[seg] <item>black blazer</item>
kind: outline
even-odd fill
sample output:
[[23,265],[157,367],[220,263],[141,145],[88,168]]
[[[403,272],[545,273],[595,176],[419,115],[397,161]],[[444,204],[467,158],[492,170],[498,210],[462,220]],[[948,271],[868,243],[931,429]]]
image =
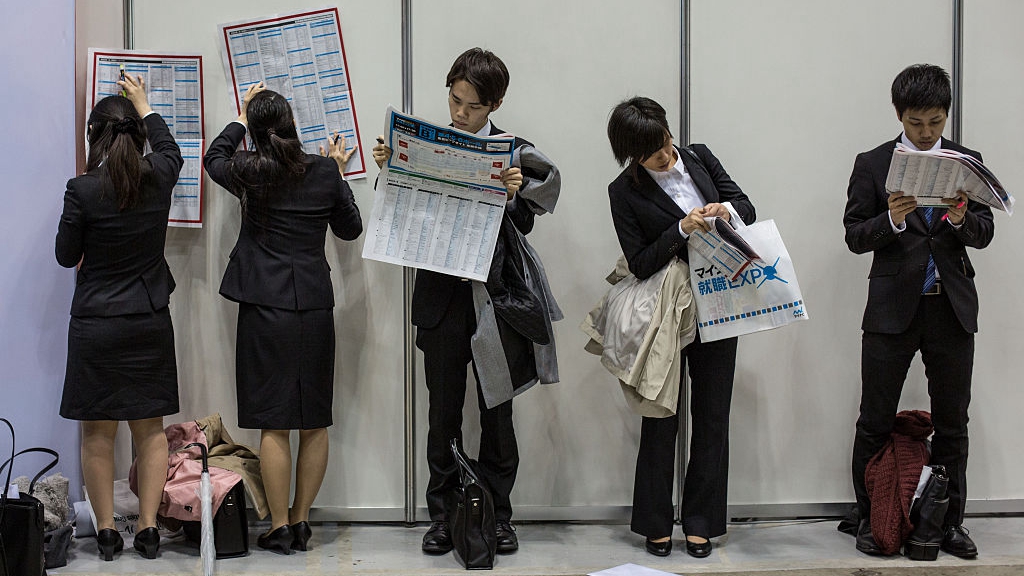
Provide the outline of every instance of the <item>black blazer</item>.
[[[894,334],[903,332],[910,324],[917,309],[929,255],[933,256],[942,284],[960,322],[965,330],[972,333],[977,332],[978,298],[974,280],[975,272],[966,251],[966,247],[983,248],[991,242],[994,232],[993,216],[989,207],[970,200],[962,226],[958,229],[941,220],[942,209],[935,210],[931,227],[927,226],[922,207],[907,216],[905,232],[893,233],[889,217],[885,181],[898,138],[857,156],[849,183],[847,203],[844,216],[845,238],[850,250],[857,254],[875,252],[869,275],[869,292],[862,327],[866,331]],[[940,147],[968,154],[981,161],[981,154],[943,138]]]
[[[449,304],[454,290],[462,280],[458,277],[427,270],[417,270],[411,306],[411,322],[418,327],[428,329],[436,327],[444,316]],[[505,216],[509,218],[520,232],[525,235],[532,231],[535,215],[525,200],[518,198],[506,207]],[[525,145],[532,145],[529,141],[516,137],[513,148]],[[531,175],[529,170],[523,169],[524,182],[529,177],[543,179],[540,175]],[[494,136],[504,133],[492,123],[490,135]]]
[[[350,188],[340,175],[334,159],[308,154],[309,165],[303,180],[293,190],[283,190],[267,199],[265,222],[253,215],[243,219],[236,244],[231,252],[220,288],[220,294],[233,301],[291,310],[331,309],[335,305],[329,265],[325,255],[325,238],[328,224],[335,236],[347,240],[355,240],[362,231],[361,217]],[[212,143],[204,158],[204,166],[212,179],[241,200],[245,192],[234,187],[230,181],[233,158],[252,153],[236,150],[247,130],[239,122],[231,122]]]
[[[688,262],[687,241],[680,232],[678,224],[686,215],[683,211],[654,180],[643,167],[635,166],[638,181],[633,180],[634,169],[628,166],[608,187],[612,218],[622,251],[627,260],[630,271],[640,280],[650,277],[676,257]],[[730,202],[745,224],[752,224],[756,218],[755,210],[748,198],[726,172],[719,161],[704,144],[693,144],[689,147],[701,161],[699,162],[683,149],[677,148],[677,152],[696,186],[707,203]]]
[[183,162],[179,149],[162,118],[154,112],[143,120],[153,152],[143,159],[152,169],[142,183],[139,202],[135,207],[120,211],[115,191],[102,187],[101,175],[106,168],[102,166],[68,181],[55,246],[56,260],[62,267],[74,267],[81,260],[71,310],[72,316],[111,316],[152,312],[167,307],[175,284],[164,256],[167,222],[174,188]]

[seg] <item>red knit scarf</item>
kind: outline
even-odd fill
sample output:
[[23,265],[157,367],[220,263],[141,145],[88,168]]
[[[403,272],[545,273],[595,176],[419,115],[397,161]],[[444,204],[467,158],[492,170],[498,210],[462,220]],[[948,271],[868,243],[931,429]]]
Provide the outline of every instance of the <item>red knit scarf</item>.
[[897,413],[893,431],[890,438],[882,448],[868,463],[865,474],[866,486],[871,503],[870,516],[871,528],[874,539],[884,554],[893,554],[898,552],[903,541],[913,530],[909,515],[912,501],[923,467],[929,464],[929,454],[925,441],[933,430],[930,413],[925,411],[911,410]]

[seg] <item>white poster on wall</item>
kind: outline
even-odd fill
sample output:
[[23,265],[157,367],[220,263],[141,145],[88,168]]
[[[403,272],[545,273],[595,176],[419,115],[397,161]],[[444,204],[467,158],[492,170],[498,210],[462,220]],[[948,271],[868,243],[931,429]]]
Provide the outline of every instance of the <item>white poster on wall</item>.
[[133,50],[110,50],[90,48],[87,78],[86,118],[98,101],[119,92],[117,82],[123,74],[143,77],[151,107],[162,116],[180,148],[184,163],[177,183],[172,192],[172,201],[168,221],[169,226],[200,228],[202,224],[202,199],[203,195],[202,156],[204,145],[204,116],[202,70],[202,56],[195,54],[160,54],[153,52]]
[[[249,87],[262,81],[267,88],[283,95],[291,104],[303,149],[308,153],[316,154],[329,136],[337,132],[347,138],[346,148],[350,149],[360,142],[359,133],[337,7],[319,10],[260,18],[219,25],[221,50],[225,74],[231,83],[230,90],[235,110],[240,113],[242,100]],[[347,166],[345,178],[364,178],[366,173],[361,154],[355,154]]]

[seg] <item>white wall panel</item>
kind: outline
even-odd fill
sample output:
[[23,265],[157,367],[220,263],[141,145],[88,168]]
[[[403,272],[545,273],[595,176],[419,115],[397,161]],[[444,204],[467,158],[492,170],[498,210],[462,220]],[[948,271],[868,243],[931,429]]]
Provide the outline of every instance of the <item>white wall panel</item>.
[[[454,59],[467,48],[478,46],[494,51],[509,67],[511,82],[503,106],[490,117],[500,127],[529,139],[559,166],[564,181],[556,213],[539,217],[529,239],[541,256],[566,319],[555,326],[561,376],[560,384],[531,390],[514,401],[514,414],[521,459],[519,475],[512,497],[518,519],[537,516],[526,507],[597,506],[630,505],[640,419],[627,410],[616,380],[600,366],[598,358],[581,350],[586,340],[578,325],[608,287],[603,278],[611,270],[619,252],[608,209],[607,186],[619,172],[604,133],[610,108],[629,95],[644,94],[660,100],[668,108],[672,125],[678,124],[680,18],[678,1],[654,0],[631,2],[627,8],[580,0],[555,2],[527,0],[512,4],[457,0],[413,4],[414,114],[439,122],[449,123],[445,77]],[[418,398],[419,501],[421,506],[427,476],[423,449],[426,432],[426,390],[420,377]],[[467,395],[467,446],[475,453],[478,437],[476,396]],[[582,512],[567,511],[556,516],[570,518]]]
[[[853,501],[850,458],[860,395],[860,324],[866,298],[870,255],[853,255],[845,245],[842,221],[848,181],[855,155],[896,137],[901,132],[888,92],[895,75],[907,65],[926,61],[950,69],[952,50],[952,3],[928,0],[847,2],[811,0],[692,0],[692,55],[691,140],[708,144],[756,206],[758,219],[775,219],[794,261],[811,321],[740,339],[731,431],[730,503],[759,504]],[[905,407],[928,408],[922,368],[915,362],[903,394]]]
[[[1020,286],[1024,280],[1019,256],[1024,237],[1020,213],[1024,205],[1018,201],[1018,214],[1011,218],[1001,212],[995,212],[995,239],[985,250],[970,252],[981,302],[970,415],[971,442],[969,468],[969,498],[1024,499],[1024,484],[1019,479],[1024,468],[1019,457],[1019,416],[1024,400],[1019,364],[1024,343],[1024,309],[1020,301]],[[992,168],[1006,188],[1020,201],[1024,196],[1024,84],[1020,66],[1024,56],[1024,38],[1020,33],[1020,22],[1024,21],[1024,3],[1012,0],[975,0],[964,4],[963,144],[983,154],[986,165]]]
[[[315,508],[402,508],[404,504],[401,273],[399,268],[361,259],[362,240],[344,243],[329,234],[327,244],[336,298],[335,316],[337,349],[335,376],[334,425],[330,430],[331,454],[327,475]],[[233,363],[237,306],[218,295],[219,284],[239,228],[238,201],[207,178],[202,230],[169,228],[166,253],[178,285],[170,303],[176,332],[182,412],[168,423],[220,412],[230,430],[237,430]],[[310,7],[272,0],[222,1],[185,0],[171,3],[135,2],[135,47],[139,49],[196,52],[203,54],[207,145],[237,115],[229,99],[230,90],[223,72],[217,24],[300,11]],[[386,102],[401,102],[400,1],[388,1],[348,1],[338,5],[355,106],[365,140],[360,143],[365,163],[372,165],[373,119]],[[364,218],[370,214],[373,174],[367,179],[350,181]],[[235,440],[258,447],[258,431],[240,431]],[[297,435],[292,435],[293,452],[297,445]]]

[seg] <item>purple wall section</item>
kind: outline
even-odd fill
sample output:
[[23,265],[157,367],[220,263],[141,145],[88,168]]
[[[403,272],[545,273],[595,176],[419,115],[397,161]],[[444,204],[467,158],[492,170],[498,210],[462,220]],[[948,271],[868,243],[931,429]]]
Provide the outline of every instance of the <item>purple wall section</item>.
[[[58,267],[54,255],[54,240],[66,182],[75,172],[74,96],[75,60],[75,2],[66,0],[40,0],[20,3],[17,10],[6,10],[0,20],[0,75],[3,79],[3,98],[0,102],[0,414],[15,425],[18,449],[41,445],[57,450],[62,460],[56,469],[71,480],[71,501],[82,500],[78,424],[58,416],[64,374],[69,307],[74,285],[74,271]],[[19,457],[14,475],[33,475],[42,466],[44,456]],[[7,458],[11,447],[7,429],[0,430],[0,461]]]

